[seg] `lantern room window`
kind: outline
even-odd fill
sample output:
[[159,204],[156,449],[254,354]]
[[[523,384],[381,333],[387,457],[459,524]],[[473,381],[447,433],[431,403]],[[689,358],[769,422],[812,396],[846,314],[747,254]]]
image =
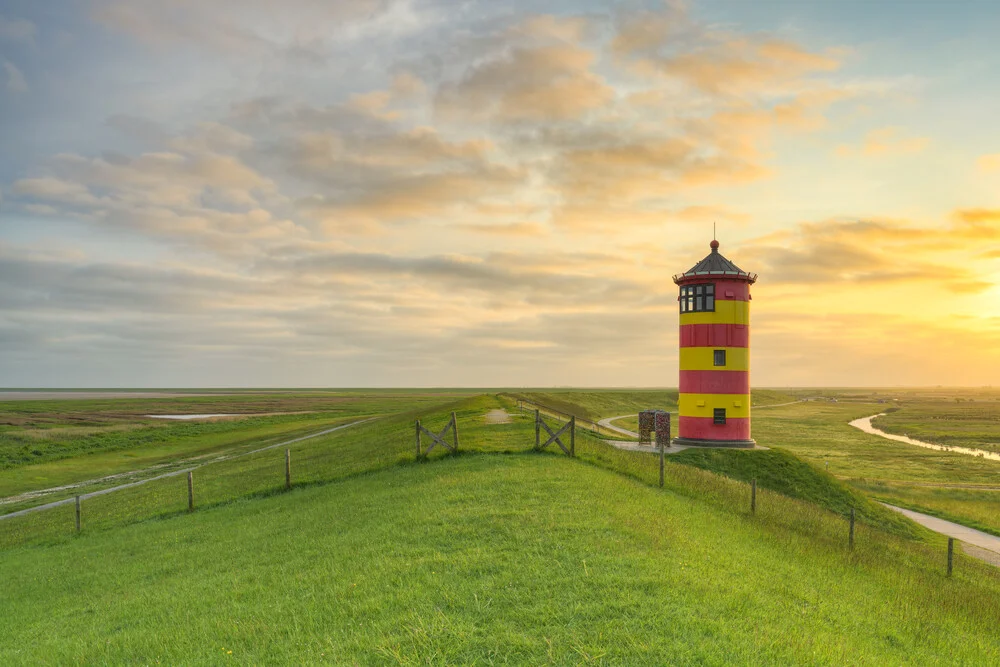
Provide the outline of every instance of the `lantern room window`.
[[698,312],[715,312],[715,299],[714,284],[708,284],[686,285],[681,287],[679,300],[681,313]]

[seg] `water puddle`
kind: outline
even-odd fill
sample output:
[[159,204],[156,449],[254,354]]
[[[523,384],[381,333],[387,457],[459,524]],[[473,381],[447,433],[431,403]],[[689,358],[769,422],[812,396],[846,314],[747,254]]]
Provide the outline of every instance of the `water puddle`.
[[1000,461],[1000,453],[977,449],[953,446],[944,446],[921,441],[904,436],[887,433],[873,426],[871,422],[876,417],[884,416],[885,413],[881,413],[852,421],[848,424],[867,433],[877,435],[887,439],[939,451],[954,452],[996,461]]
[[190,420],[214,418],[229,417],[251,416],[252,415],[232,414],[188,414],[186,415],[144,415],[148,418],[162,419],[179,420]]

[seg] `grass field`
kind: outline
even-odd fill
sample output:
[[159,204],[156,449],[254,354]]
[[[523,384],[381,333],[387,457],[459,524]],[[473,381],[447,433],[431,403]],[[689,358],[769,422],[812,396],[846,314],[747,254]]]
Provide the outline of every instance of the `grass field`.
[[[694,451],[667,460],[665,490],[657,489],[657,457],[615,449],[580,428],[574,461],[553,453],[535,453],[532,417],[515,413],[513,400],[483,394],[468,398],[440,396],[408,410],[291,446],[295,489],[285,493],[283,448],[204,465],[195,472],[196,513],[186,513],[186,480],[177,477],[86,500],[82,535],[74,536],[71,506],[0,522],[0,570],[7,592],[0,605],[0,664],[76,662],[209,663],[224,662],[490,662],[813,663],[990,662],[1000,659],[1000,573],[959,553],[956,578],[944,578],[944,541],[860,495],[824,470],[778,449],[765,452]],[[837,446],[864,450],[870,437],[846,426],[845,416],[870,406],[817,403],[774,408],[771,428],[787,439],[838,437]],[[458,418],[462,455],[452,456],[437,448],[426,461],[414,464],[413,419],[439,431],[454,410]],[[847,550],[845,513],[852,507],[860,512],[856,549]],[[500,406],[512,411],[510,424],[487,424],[485,413]],[[760,480],[757,513],[750,517],[747,478]]]
[[984,392],[979,396],[957,396],[953,399],[917,397],[905,399],[899,403],[899,410],[874,419],[872,424],[886,432],[905,435],[920,440],[946,446],[956,446],[1000,452],[1000,401],[996,392]]
[[[419,391],[328,392],[220,395],[176,398],[102,399],[59,401],[13,401],[0,404],[0,499],[36,490],[74,484],[107,476],[162,466],[221,453],[247,450],[314,432],[330,426],[373,415],[393,413],[467,396],[469,392]],[[271,414],[232,420],[184,422],[149,419],[148,414],[215,414],[220,413]],[[47,495],[44,500],[53,500],[74,493],[87,492],[122,481],[96,482],[75,490]],[[44,499],[29,499],[4,505],[4,512],[40,503]]]
[[381,663],[469,663],[473,662],[703,664],[747,663],[880,664],[990,663],[1000,660],[1000,576],[960,557],[957,577],[945,580],[935,556],[884,534],[869,534],[855,552],[682,494],[661,491],[613,472],[552,455],[508,456],[468,455],[423,465],[409,465],[338,482],[84,536],[63,544],[10,550],[0,555],[6,594],[0,602],[0,660],[5,664],[69,663]]
[[[851,420],[891,409],[895,410],[875,423],[881,428],[938,443],[982,448],[990,439],[1000,440],[1000,392],[995,390],[951,389],[905,390],[815,389],[753,391],[755,406],[775,405],[793,400],[818,397],[838,400],[813,400],[754,411],[753,435],[760,444],[788,452],[820,469],[844,480],[856,490],[886,502],[935,515],[1000,535],[1000,508],[997,504],[998,493],[945,488],[965,485],[1000,486],[1000,463],[948,452],[932,451],[863,433],[847,425]],[[597,418],[626,414],[655,405],[657,394],[638,391],[619,394],[632,402],[619,401],[597,413]],[[719,454],[707,468],[746,480],[748,471],[739,471],[740,453]],[[576,400],[574,392],[560,393],[566,412],[600,409],[601,402],[587,394]],[[634,431],[639,425],[635,417],[616,420],[615,424]],[[807,484],[798,484],[795,497],[812,497]],[[706,454],[693,454],[690,463],[705,462]],[[768,478],[768,471],[755,470],[751,474]],[[766,482],[776,488],[783,488],[773,479]],[[575,409],[572,401],[580,400],[583,405]],[[834,508],[840,503],[830,498]]]

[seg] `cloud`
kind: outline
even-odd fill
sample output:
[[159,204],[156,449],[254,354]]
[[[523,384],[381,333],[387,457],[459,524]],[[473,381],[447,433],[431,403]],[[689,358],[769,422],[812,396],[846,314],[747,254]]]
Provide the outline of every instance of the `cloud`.
[[588,50],[572,45],[515,48],[510,52],[474,66],[457,82],[443,85],[438,91],[435,104],[437,112],[445,119],[519,121],[552,121],[574,119],[608,104],[614,97],[614,90],[599,76],[590,70],[595,58]]
[[456,227],[462,230],[481,234],[510,237],[529,237],[542,236],[546,234],[546,229],[543,225],[536,223],[520,222],[505,224],[461,224]]
[[34,44],[37,33],[37,27],[31,22],[24,19],[10,19],[0,16],[0,40],[30,44]]
[[956,213],[956,222],[949,227],[939,228],[918,227],[904,222],[879,220],[832,220],[799,224],[791,229],[753,240],[740,249],[741,256],[746,258],[746,269],[766,275],[769,282],[787,284],[823,284],[858,285],[934,283],[954,293],[978,293],[995,286],[972,264],[955,260],[968,254],[969,247],[985,233],[995,237],[1000,231],[1000,212],[962,211]]
[[1000,171],[1000,153],[994,154],[987,154],[978,158],[977,165],[980,170],[987,173],[992,173]]
[[848,156],[860,154],[866,156],[900,155],[913,154],[924,151],[931,141],[926,137],[904,137],[900,127],[887,127],[870,131],[865,137],[860,148],[844,145],[838,146],[836,150],[837,155]]
[[313,0],[266,0],[249,4],[235,0],[223,0],[207,3],[184,0],[97,0],[92,11],[95,19],[107,28],[129,35],[141,44],[166,49],[182,45],[235,59],[255,56],[278,57],[292,63],[315,65],[326,64],[332,38],[346,34],[350,27],[359,23],[372,23],[391,12],[395,4],[389,0],[338,0],[334,2],[317,2]]
[[843,50],[832,50],[822,53],[810,51],[795,43],[764,34],[747,34],[704,25],[692,19],[684,5],[676,3],[654,12],[648,11],[625,15],[618,20],[617,33],[612,42],[612,52],[639,75],[667,77],[681,81],[699,92],[714,95],[739,95],[768,96],[789,94],[814,75],[832,72],[839,68]]
[[17,94],[28,92],[28,85],[22,72],[11,62],[4,60],[3,65],[7,78],[7,82],[6,87],[9,92]]

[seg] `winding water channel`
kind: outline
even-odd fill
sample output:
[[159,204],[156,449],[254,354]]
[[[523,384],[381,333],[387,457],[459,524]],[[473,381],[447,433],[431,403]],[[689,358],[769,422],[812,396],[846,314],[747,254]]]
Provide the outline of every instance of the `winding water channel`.
[[1000,462],[1000,453],[978,449],[953,446],[944,446],[926,442],[903,436],[885,432],[872,425],[872,420],[877,417],[884,416],[885,412],[867,417],[861,418],[852,421],[848,424],[867,433],[877,435],[887,439],[934,450],[952,452],[983,458]]

